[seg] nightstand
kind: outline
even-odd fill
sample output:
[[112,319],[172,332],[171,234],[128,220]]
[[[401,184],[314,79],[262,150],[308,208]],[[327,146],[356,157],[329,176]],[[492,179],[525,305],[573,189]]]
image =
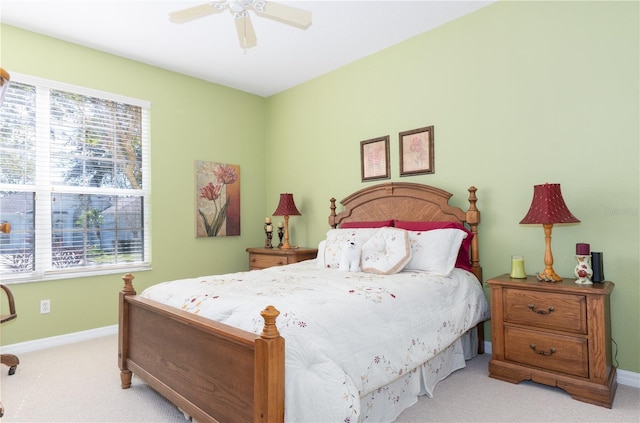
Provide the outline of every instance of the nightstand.
[[318,252],[317,248],[294,248],[290,249],[268,248],[247,248],[246,250],[249,254],[249,264],[250,270],[264,269],[265,268],[295,263],[302,261],[316,258]]
[[535,276],[529,276],[525,279],[512,279],[506,274],[488,280],[491,303],[492,356],[489,366],[489,376],[512,383],[528,380],[563,389],[575,399],[605,407],[611,408],[617,386],[616,377],[616,368],[612,366],[610,318],[610,296],[615,284],[608,281],[591,285],[580,285],[575,283],[575,278],[565,278],[558,283],[539,282]]

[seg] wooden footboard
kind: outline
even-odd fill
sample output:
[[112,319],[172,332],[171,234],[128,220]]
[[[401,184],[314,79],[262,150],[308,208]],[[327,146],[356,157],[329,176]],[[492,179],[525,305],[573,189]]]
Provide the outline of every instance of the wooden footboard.
[[123,276],[124,286],[120,294],[118,363],[121,371],[122,389],[131,387],[132,373],[139,377],[158,392],[200,423],[209,422],[284,422],[284,382],[285,344],[276,327],[275,322],[279,312],[270,305],[261,313],[265,321],[264,329],[260,336],[137,296],[132,284],[134,277],[130,274]]

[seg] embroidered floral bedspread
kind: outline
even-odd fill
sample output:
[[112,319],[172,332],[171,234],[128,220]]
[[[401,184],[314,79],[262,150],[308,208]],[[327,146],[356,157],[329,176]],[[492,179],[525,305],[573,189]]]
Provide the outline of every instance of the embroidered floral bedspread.
[[281,313],[276,322],[286,346],[285,399],[285,420],[292,422],[316,421],[357,422],[360,417],[360,397],[393,381],[430,359],[479,322],[489,318],[489,308],[481,286],[471,273],[456,268],[450,277],[431,276],[425,273],[403,272],[393,275],[341,272],[335,269],[319,269],[313,260],[256,271],[204,277],[167,282],[150,287],[142,293],[144,297],[258,334],[262,331],[263,323],[260,313],[267,305],[274,305]]

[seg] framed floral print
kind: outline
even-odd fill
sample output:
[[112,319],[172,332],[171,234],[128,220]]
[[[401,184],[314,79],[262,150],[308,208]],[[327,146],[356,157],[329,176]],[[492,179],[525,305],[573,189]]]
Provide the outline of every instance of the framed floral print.
[[235,236],[240,235],[240,167],[236,165],[202,161],[195,161],[195,209],[196,237],[212,237]]
[[423,174],[431,174],[435,173],[434,166],[434,126],[427,127],[401,132],[399,134],[400,158],[400,176],[407,176]]
[[361,173],[362,181],[385,179],[390,179],[389,148],[389,135],[382,137],[381,137],[360,142],[361,158]]

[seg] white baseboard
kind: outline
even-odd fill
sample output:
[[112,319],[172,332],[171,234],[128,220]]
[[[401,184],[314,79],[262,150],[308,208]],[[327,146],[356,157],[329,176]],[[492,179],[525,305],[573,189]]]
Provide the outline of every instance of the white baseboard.
[[[30,341],[3,346],[1,348],[2,353],[20,355],[18,354],[59,346],[65,345],[100,337],[117,334],[118,330],[118,325],[104,327],[73,333]],[[640,388],[640,373],[617,369],[617,380],[619,384]],[[485,341],[485,354],[491,354],[492,350],[491,342]]]
[[52,337],[51,337],[3,346],[1,348],[2,353],[19,355],[20,354],[38,350],[70,344],[105,336],[117,334],[118,330],[118,325],[104,327]]
[[[620,384],[629,386],[637,388],[640,388],[640,373],[633,372],[624,370],[618,368],[616,372],[617,382]],[[485,354],[492,354],[492,347],[491,342],[485,341]]]

